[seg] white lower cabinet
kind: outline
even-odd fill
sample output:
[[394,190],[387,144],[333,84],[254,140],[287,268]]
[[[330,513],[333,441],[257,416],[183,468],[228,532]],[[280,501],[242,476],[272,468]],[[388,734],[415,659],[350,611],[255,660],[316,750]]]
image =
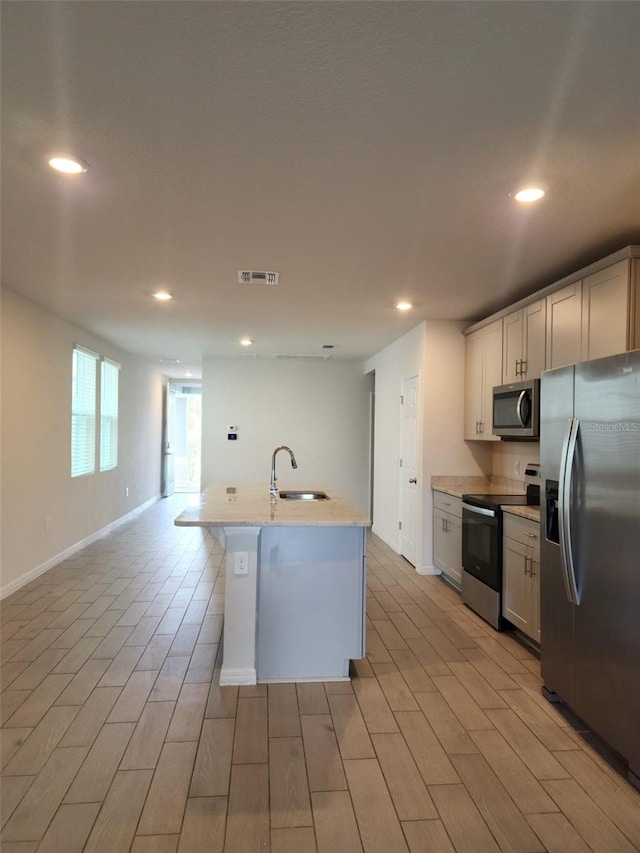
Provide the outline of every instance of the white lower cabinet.
[[462,503],[460,499],[445,493],[434,491],[433,496],[433,563],[446,577],[449,581],[459,589],[461,585],[462,559]]
[[536,642],[540,643],[540,524],[505,512],[503,532],[503,581],[502,616]]

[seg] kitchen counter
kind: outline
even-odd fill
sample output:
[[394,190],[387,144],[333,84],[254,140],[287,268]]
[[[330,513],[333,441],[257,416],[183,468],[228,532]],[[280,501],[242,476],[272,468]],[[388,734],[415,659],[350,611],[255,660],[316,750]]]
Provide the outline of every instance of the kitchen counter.
[[213,528],[225,552],[225,583],[223,661],[220,676],[220,685],[246,685],[258,682],[348,681],[350,660],[365,656],[366,597],[365,574],[366,535],[371,523],[367,516],[330,492],[328,500],[290,500],[270,497],[267,483],[250,485],[213,484],[201,495],[196,505],[187,507],[174,522],[178,526]]
[[187,507],[175,521],[176,526],[224,527],[313,526],[330,526],[371,527],[371,520],[339,497],[331,495],[329,500],[308,501],[302,500],[271,499],[267,484],[234,486],[221,484],[215,484],[205,489],[197,506]]
[[504,513],[508,513],[539,523],[541,517],[540,510],[540,506],[510,506],[506,505],[501,507]]
[[525,494],[525,489],[515,481],[493,479],[477,476],[471,477],[438,475],[431,478],[431,486],[432,490],[443,492],[459,498],[466,494]]

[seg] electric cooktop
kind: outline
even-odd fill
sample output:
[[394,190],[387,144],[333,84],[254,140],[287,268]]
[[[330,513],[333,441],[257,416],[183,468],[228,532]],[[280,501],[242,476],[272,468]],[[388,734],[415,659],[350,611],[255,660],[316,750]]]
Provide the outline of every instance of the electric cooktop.
[[539,506],[540,502],[539,493],[537,495],[533,494],[519,495],[473,494],[464,494],[462,499],[466,503],[477,506],[484,507],[491,509],[498,509],[501,505],[518,506]]

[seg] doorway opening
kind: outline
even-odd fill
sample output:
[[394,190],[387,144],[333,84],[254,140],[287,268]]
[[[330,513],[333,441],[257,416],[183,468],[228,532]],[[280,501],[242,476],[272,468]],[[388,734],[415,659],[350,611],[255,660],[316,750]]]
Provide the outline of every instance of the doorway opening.
[[163,496],[168,496],[174,493],[200,493],[201,481],[202,388],[200,382],[187,382],[173,379],[167,383],[164,411],[163,438]]

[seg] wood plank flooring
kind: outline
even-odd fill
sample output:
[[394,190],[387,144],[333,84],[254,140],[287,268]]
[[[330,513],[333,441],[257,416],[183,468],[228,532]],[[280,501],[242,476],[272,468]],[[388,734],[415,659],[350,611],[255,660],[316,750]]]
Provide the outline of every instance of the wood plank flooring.
[[458,595],[436,577],[422,577],[373,535],[368,547],[368,657],[353,663],[352,683],[277,685],[222,689],[218,683],[224,595],[223,551],[208,532],[172,525],[188,499],[175,495],[45,573],[1,603],[2,692],[0,846],[7,853],[331,853],[622,853],[640,850],[640,797],[569,723],[568,718],[541,697],[538,660],[506,633],[497,634],[463,605]]

